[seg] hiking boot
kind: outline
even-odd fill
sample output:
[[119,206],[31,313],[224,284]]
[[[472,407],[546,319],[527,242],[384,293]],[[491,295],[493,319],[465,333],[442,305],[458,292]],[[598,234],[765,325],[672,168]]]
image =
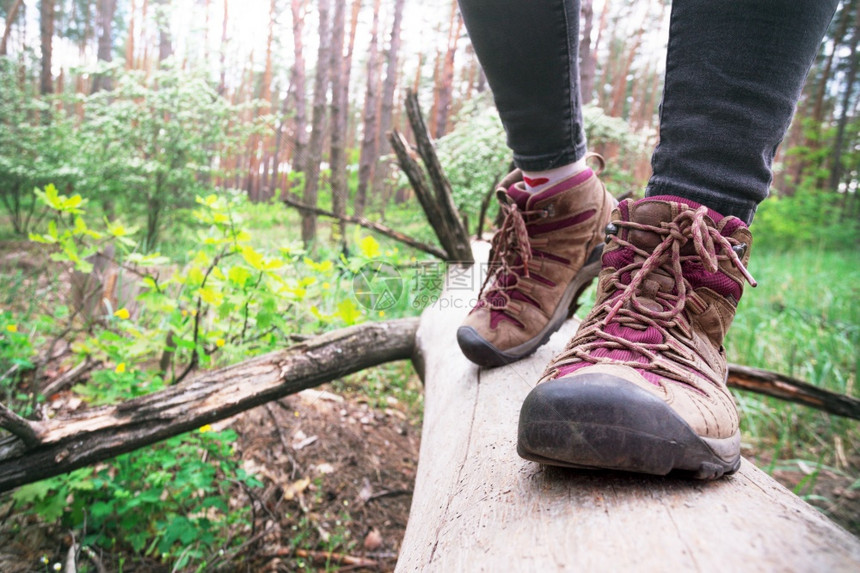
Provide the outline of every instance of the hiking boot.
[[529,355],[547,340],[575,310],[578,296],[598,274],[603,243],[603,231],[615,202],[595,173],[588,169],[533,195],[525,191],[521,172],[515,171],[504,180],[496,191],[505,220],[493,239],[489,269],[477,303],[457,332],[458,342],[464,354],[474,363],[486,367],[508,364]]
[[756,286],[746,268],[752,236],[744,223],[735,217],[724,217],[693,202],[672,196],[622,201],[607,228],[607,246],[603,253],[596,304],[564,351],[550,363],[542,379],[526,398],[519,417],[518,452],[524,458],[551,465],[622,470],[662,475],[678,469],[700,479],[713,479],[736,471],[740,464],[740,437],[737,408],[726,386],[727,368],[723,339],[732,321],[746,281]]

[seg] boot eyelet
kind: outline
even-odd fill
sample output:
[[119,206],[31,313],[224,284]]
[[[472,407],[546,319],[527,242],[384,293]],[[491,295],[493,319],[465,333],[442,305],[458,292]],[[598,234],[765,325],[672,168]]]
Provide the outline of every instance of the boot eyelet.
[[732,249],[737,255],[741,260],[747,252],[748,246],[746,243],[742,243],[733,246]]
[[619,230],[617,226],[612,223],[608,223],[604,229],[605,237],[605,242],[608,244],[610,241],[610,235],[617,235]]

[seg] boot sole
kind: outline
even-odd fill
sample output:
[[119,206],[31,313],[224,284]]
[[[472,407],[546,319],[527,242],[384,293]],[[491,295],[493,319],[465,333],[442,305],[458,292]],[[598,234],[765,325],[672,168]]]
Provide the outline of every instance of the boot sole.
[[603,374],[584,374],[574,378],[554,380],[535,386],[522,405],[519,421],[517,452],[522,458],[547,465],[586,469],[616,470],[657,475],[677,474],[695,479],[710,480],[736,472],[740,465],[740,431],[728,438],[720,439],[701,437],[670,407],[659,398],[623,379]]
[[522,344],[504,351],[497,348],[484,338],[472,327],[461,326],[457,332],[457,341],[464,355],[472,362],[486,368],[501,366],[515,362],[533,353],[548,340],[577,309],[579,297],[597,276],[601,267],[601,256],[604,244],[602,242],[593,249],[586,263],[574,277],[567,287],[555,311],[546,326],[533,338]]

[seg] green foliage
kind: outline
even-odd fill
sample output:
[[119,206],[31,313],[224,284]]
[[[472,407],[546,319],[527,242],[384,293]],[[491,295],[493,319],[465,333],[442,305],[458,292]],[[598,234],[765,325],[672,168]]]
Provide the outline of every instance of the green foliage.
[[34,221],[36,202],[32,192],[35,187],[53,183],[62,188],[72,185],[82,176],[82,168],[74,161],[76,146],[73,122],[48,101],[40,100],[33,91],[32,84],[19,74],[24,72],[18,69],[12,60],[0,57],[0,203],[8,215],[14,230],[17,234],[26,234]]
[[64,528],[87,532],[81,543],[109,551],[129,551],[142,557],[158,558],[172,563],[175,571],[191,564],[202,565],[230,542],[223,536],[229,526],[247,523],[249,510],[229,508],[225,500],[231,490],[238,486],[259,487],[261,483],[238,467],[232,445],[236,438],[234,431],[213,432],[205,425],[199,431],[169,439],[159,445],[120,456],[109,464],[77,470],[70,474],[23,486],[13,493],[16,510],[36,515],[49,522],[59,522]]
[[18,383],[22,373],[34,367],[34,360],[37,352],[30,334],[10,310],[0,310],[0,402],[7,404],[18,401],[26,404],[28,396],[17,393]]
[[846,212],[846,196],[842,194],[815,191],[802,187],[792,196],[782,196],[775,194],[762,203],[757,212],[751,228],[753,232],[756,245],[771,250],[787,251],[797,249],[854,249],[860,242],[860,220]]
[[[18,80],[17,69],[9,59],[0,58],[0,198],[17,234],[26,234],[35,220],[32,189],[52,183],[67,193],[81,192],[111,218],[120,212],[125,219],[144,224],[143,246],[152,250],[159,242],[160,233],[183,208],[194,207],[194,198],[210,188],[210,177],[218,170],[218,159],[245,144],[250,135],[266,126],[271,119],[268,115],[233,126],[232,118],[257,104],[234,105],[218,95],[202,76],[167,67],[152,73],[118,72],[115,89],[88,95],[61,95],[39,100],[25,82]],[[67,109],[78,109],[78,116],[61,112],[61,101]]]
[[[155,253],[143,254],[134,230],[118,220],[106,221],[96,230],[89,224],[88,201],[77,195],[66,196],[50,185],[34,194],[47,213],[46,232],[31,234],[32,240],[50,250],[52,259],[86,273],[93,269],[86,256],[112,245],[116,264],[145,286],[135,300],[87,321],[77,313],[55,311],[50,317],[30,316],[27,334],[11,311],[0,312],[0,364],[32,368],[36,344],[60,330],[79,334],[71,347],[79,359],[90,358],[104,363],[86,384],[78,384],[72,391],[92,405],[114,403],[157,390],[195,368],[212,365],[216,360],[237,361],[257,352],[288,345],[288,334],[362,322],[372,315],[348,296],[353,270],[379,256],[395,254],[370,237],[354,237],[360,252],[350,259],[313,261],[301,248],[290,244],[271,252],[257,248],[238,211],[258,209],[247,205],[242,198],[211,195],[196,198],[196,246],[186,253],[184,265]],[[15,496],[19,509],[76,530],[86,525],[86,542],[109,550],[130,550],[142,556],[159,556],[179,568],[201,564],[224,542],[225,530],[246,514],[227,508],[224,501],[232,476],[249,485],[256,483],[229,461],[232,433],[211,434],[205,426],[202,432],[175,438],[148,450],[130,453],[95,469],[87,469],[22,488]],[[17,391],[17,378],[3,379],[6,402],[26,414],[31,399]]]
[[239,133],[229,133],[229,119],[242,111],[217,94],[202,77],[170,68],[157,72],[147,79],[143,73],[125,73],[118,78],[116,88],[110,92],[99,92],[87,98],[85,120],[78,132],[80,164],[86,176],[77,182],[110,213],[121,211],[126,218],[146,221],[144,244],[150,249],[157,244],[160,232],[176,209],[194,206],[194,196],[205,192],[215,159],[219,154],[244,141],[259,125],[252,122],[242,127]]
[[482,99],[477,99],[467,103],[455,119],[456,128],[437,142],[438,155],[452,186],[455,204],[461,212],[467,214],[470,220],[475,220],[483,198],[507,172],[511,159],[511,153],[505,144],[505,133],[495,108]]

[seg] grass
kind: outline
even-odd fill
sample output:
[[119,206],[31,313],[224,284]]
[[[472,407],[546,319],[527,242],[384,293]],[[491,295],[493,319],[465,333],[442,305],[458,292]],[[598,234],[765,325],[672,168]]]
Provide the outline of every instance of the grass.
[[[750,270],[761,286],[747,290],[726,341],[729,361],[784,373],[831,391],[858,397],[857,377],[860,342],[860,307],[856,304],[860,293],[860,267],[857,254],[849,251],[835,252],[809,250],[786,253],[761,251],[753,253]],[[737,392],[745,440],[757,450],[772,450],[774,461],[796,458],[810,461],[811,466],[823,464],[839,468],[846,460],[860,459],[860,429],[856,422],[778,400]]]

